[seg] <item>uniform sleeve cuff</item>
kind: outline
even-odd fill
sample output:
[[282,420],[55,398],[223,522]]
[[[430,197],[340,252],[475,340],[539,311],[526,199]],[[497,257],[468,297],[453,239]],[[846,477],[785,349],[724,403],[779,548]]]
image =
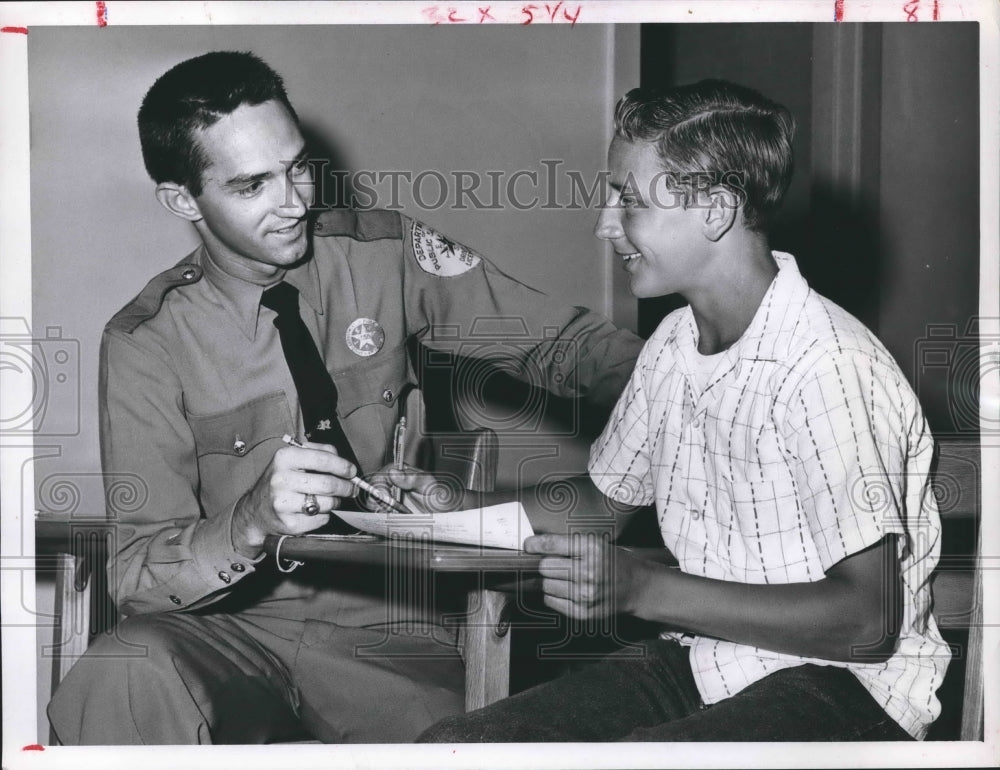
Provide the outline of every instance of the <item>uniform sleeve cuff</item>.
[[201,577],[209,586],[213,586],[218,590],[224,589],[255,571],[255,565],[261,562],[266,556],[264,552],[252,559],[238,552],[233,544],[232,525],[235,506],[224,515],[201,521],[192,544],[192,550],[196,567]]

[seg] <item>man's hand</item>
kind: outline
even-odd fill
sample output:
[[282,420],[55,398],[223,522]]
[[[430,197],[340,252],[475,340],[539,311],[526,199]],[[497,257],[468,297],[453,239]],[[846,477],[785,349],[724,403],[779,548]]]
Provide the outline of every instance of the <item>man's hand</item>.
[[[253,558],[259,554],[267,535],[294,535],[314,530],[329,522],[329,512],[338,506],[341,498],[352,496],[354,487],[350,480],[356,473],[355,466],[337,454],[334,448],[324,444],[306,443],[303,447],[285,446],[276,451],[271,462],[254,486],[237,503],[233,517],[232,538],[237,551]],[[320,512],[311,515],[304,512],[308,494],[315,496]]]
[[581,619],[600,618],[615,614],[630,613],[647,565],[626,550],[609,545],[609,536],[595,533],[575,533],[570,535],[550,534],[528,537],[524,543],[524,551],[546,555],[539,565],[545,604],[570,618]]

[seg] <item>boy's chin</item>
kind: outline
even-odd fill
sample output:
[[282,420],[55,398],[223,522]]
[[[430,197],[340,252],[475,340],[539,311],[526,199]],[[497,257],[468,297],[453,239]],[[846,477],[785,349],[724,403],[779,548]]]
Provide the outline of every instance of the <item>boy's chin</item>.
[[638,286],[630,284],[630,292],[636,299],[651,299],[663,296],[669,292],[658,291],[639,285]]

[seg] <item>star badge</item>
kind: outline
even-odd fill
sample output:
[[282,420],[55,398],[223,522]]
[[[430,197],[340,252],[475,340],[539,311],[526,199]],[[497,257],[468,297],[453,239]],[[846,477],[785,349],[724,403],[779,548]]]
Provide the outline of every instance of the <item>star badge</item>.
[[363,357],[368,357],[378,352],[383,346],[385,339],[385,334],[380,324],[373,319],[365,318],[358,318],[349,325],[346,334],[346,343],[352,352]]

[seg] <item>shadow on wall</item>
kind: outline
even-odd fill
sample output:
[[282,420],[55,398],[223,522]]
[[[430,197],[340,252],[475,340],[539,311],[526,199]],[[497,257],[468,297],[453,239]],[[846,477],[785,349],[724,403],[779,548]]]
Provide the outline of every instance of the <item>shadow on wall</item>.
[[[853,199],[848,193],[825,183],[815,183],[811,189],[809,210],[800,216],[780,215],[771,232],[771,249],[788,252],[795,256],[800,270],[812,288],[850,312],[877,334],[879,289],[882,278],[882,245],[878,226],[877,207],[870,202]],[[639,334],[647,339],[666,315],[687,303],[678,294],[639,300]]]
[[809,209],[803,216],[778,222],[772,235],[772,248],[796,255],[800,270],[813,289],[842,307],[860,320],[878,335],[880,286],[883,279],[882,261],[883,245],[879,229],[877,205],[823,181],[815,181],[811,188]]
[[309,159],[313,163],[314,179],[316,186],[315,209],[347,208],[355,195],[350,182],[354,171],[349,164],[347,158],[335,144],[329,140],[323,130],[304,122],[299,125],[304,138]]

